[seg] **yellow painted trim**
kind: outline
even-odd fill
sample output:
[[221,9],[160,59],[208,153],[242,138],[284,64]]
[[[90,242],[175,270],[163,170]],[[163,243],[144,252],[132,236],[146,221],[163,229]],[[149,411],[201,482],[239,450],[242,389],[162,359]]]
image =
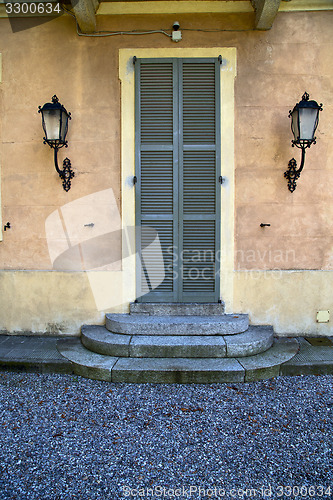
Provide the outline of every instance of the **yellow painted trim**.
[[234,80],[237,74],[236,65],[236,49],[230,49],[234,52],[227,55],[226,49],[221,49],[221,54],[224,62],[225,57],[228,58],[228,64],[222,67],[221,78],[221,174],[225,179],[225,183],[222,184],[221,203],[221,246],[220,283],[221,297],[225,304],[225,309],[227,313],[233,313],[234,261],[234,242],[235,236],[234,232],[235,194],[235,177],[234,173],[235,169],[234,134],[234,117],[235,113],[234,104]]
[[[126,248],[127,228],[135,226],[135,190],[133,186],[133,178],[135,171],[135,140],[134,131],[135,89],[133,56],[140,58],[192,58],[196,57],[201,58],[218,57],[221,53],[223,60],[221,71],[221,174],[226,180],[222,187],[221,228],[221,239],[222,243],[221,256],[221,297],[226,305],[226,312],[233,312],[234,244],[234,81],[236,74],[236,48],[229,48],[218,47],[210,48],[119,49],[119,76],[121,83],[121,145],[122,209],[123,249]],[[123,255],[124,266],[123,271],[123,303],[128,304],[135,299],[135,255],[130,260]]]
[[290,2],[281,2],[279,8],[279,12],[285,12],[306,11],[316,11],[329,10],[333,10],[333,0],[293,0]]
[[171,0],[166,2],[159,1],[125,2],[101,2],[97,11],[97,15],[113,15],[136,14],[148,14],[193,13],[242,13],[253,12],[250,0],[224,1],[214,1],[196,0],[192,1],[182,0],[177,1]]
[[[0,319],[1,329],[10,333],[49,335],[80,335],[81,324],[105,324],[105,311],[97,311],[95,300],[86,272],[9,270],[0,270],[0,294],[1,298]],[[112,309],[112,312],[121,312],[121,307]],[[115,282],[115,289],[119,283]]]
[[[1,190],[1,163],[0,165],[0,241],[3,241],[3,235],[2,216],[2,206],[1,199],[2,201]],[[2,53],[0,53],[0,83],[2,83]],[[1,131],[1,123],[0,125],[0,133]],[[2,109],[1,105],[0,108],[1,109]]]
[[1,183],[1,163],[0,165],[0,241],[3,241],[3,233],[2,216],[2,205],[1,200],[2,200]]
[[6,12],[6,9],[5,4],[0,4],[0,18],[8,18],[8,16]]
[[[94,294],[86,272],[79,272],[0,270],[0,295],[2,299],[2,306],[0,310],[0,323],[3,330],[13,333],[48,335],[79,335],[82,324],[103,324],[105,320],[105,311],[97,311]],[[310,335],[333,336],[333,321],[322,323],[316,323],[317,310],[333,310],[333,271],[321,271],[302,270],[298,271],[238,271],[234,273],[234,310],[238,313],[249,313],[251,324],[272,324],[277,336],[300,335],[298,336]],[[112,273],[107,279],[106,287],[119,298],[121,285],[121,273]],[[119,306],[111,312],[123,312],[126,308]],[[298,300],[295,307],[295,296]]]
[[[167,2],[157,1],[143,1],[101,2],[97,11],[97,15],[113,15],[158,14],[215,13],[253,13],[254,11],[250,0],[231,0],[227,1],[189,0],[171,0]],[[279,12],[310,11],[333,10],[333,0],[293,0],[290,2],[280,2]]]

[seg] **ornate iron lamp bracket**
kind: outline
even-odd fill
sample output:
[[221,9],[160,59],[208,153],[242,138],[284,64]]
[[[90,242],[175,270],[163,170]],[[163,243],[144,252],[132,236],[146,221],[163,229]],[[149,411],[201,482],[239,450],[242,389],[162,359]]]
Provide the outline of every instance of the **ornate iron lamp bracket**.
[[57,159],[58,148],[54,148],[54,158],[56,171],[58,172],[59,176],[62,180],[63,189],[67,192],[70,190],[71,186],[71,179],[74,178],[75,174],[72,169],[70,160],[66,157],[63,162],[63,170],[60,170],[58,164],[58,157]]
[[289,161],[288,166],[288,170],[284,172],[284,176],[288,181],[288,188],[291,193],[296,189],[297,185],[296,181],[300,176],[300,168],[298,171],[296,167],[297,165],[296,160],[293,158]]
[[288,170],[284,172],[284,176],[288,181],[288,188],[291,193],[294,192],[297,186],[296,180],[298,180],[303,169],[305,161],[305,152],[306,146],[302,147],[302,151],[301,162],[300,166],[297,170],[297,163],[295,159],[296,158],[293,158],[289,161],[288,166]]

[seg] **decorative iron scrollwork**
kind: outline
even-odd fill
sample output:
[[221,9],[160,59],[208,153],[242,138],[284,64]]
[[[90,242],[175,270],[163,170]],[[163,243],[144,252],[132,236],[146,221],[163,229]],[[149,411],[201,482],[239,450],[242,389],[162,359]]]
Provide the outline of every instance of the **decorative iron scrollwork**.
[[67,192],[70,190],[71,186],[71,179],[74,178],[75,174],[72,169],[71,167],[71,163],[69,159],[70,158],[65,158],[63,162],[63,170],[59,172],[59,176],[62,180],[63,189]]
[[291,193],[294,192],[297,186],[296,180],[300,177],[301,169],[297,170],[297,164],[296,160],[293,158],[289,161],[288,166],[288,170],[284,172],[284,176],[288,181],[288,188]]

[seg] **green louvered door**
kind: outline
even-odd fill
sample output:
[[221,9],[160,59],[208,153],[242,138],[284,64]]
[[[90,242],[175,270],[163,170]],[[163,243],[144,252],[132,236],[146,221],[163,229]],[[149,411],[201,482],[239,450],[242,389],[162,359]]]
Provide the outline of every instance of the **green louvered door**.
[[[138,59],[135,64],[136,85],[136,200],[137,251],[140,256],[137,266],[137,300],[149,302],[213,302],[219,300],[220,212],[220,186],[218,182],[220,174],[220,91],[219,64],[217,59]],[[154,241],[154,233],[159,235]]]

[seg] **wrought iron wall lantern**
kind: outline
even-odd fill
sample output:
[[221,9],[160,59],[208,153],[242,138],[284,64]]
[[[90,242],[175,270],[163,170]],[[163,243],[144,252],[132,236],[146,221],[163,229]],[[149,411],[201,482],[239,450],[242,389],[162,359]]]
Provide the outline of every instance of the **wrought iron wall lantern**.
[[291,119],[291,128],[294,136],[294,140],[292,140],[292,146],[302,149],[301,163],[299,168],[297,170],[297,164],[294,158],[291,159],[288,164],[288,170],[284,173],[284,177],[288,180],[288,188],[291,193],[297,188],[296,180],[299,178],[304,166],[305,158],[305,150],[316,143],[316,137],[314,136],[319,122],[319,111],[323,110],[322,104],[318,105],[317,101],[309,100],[309,95],[306,91],[302,96],[302,100],[296,105],[292,111],[289,111],[289,116]]
[[45,144],[47,144],[54,149],[54,159],[56,171],[58,172],[60,178],[62,179],[63,188],[67,193],[71,187],[71,180],[75,175],[72,170],[70,161],[67,157],[63,162],[63,169],[60,171],[58,164],[58,150],[63,147],[68,147],[68,142],[66,141],[66,137],[68,129],[68,122],[71,118],[71,115],[59,101],[58,97],[55,94],[52,98],[52,103],[45,103],[43,107],[39,106],[39,111],[42,115],[42,124],[45,135],[43,139]]

